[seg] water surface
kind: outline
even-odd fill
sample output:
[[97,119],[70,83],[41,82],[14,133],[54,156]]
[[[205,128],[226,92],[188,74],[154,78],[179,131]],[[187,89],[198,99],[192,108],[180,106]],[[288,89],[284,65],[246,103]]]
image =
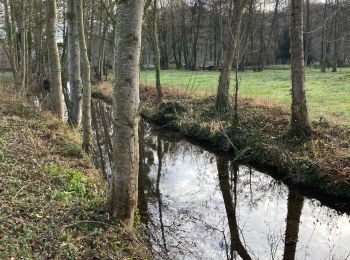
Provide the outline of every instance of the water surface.
[[[244,165],[239,165],[227,158],[218,156],[188,142],[171,133],[158,130],[144,122],[140,128],[139,212],[151,250],[155,259],[350,259],[350,216],[322,205],[318,200],[304,197],[295,190],[266,174]],[[112,132],[110,118],[106,120],[107,130],[101,129],[103,123],[100,112],[97,120],[99,127],[95,139],[99,139],[100,146],[95,146],[96,155],[103,154],[103,160],[97,160],[98,166],[103,167],[106,175],[110,172],[110,160],[107,155],[111,152],[106,136]]]

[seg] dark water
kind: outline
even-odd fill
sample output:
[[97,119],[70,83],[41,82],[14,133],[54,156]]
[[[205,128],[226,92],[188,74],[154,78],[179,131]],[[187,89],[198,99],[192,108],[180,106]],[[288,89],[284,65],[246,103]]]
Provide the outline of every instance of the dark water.
[[[140,132],[141,139],[140,144],[139,212],[150,247],[156,259],[350,259],[350,216],[322,205],[318,200],[307,198],[280,182],[265,174],[244,165],[238,165],[227,158],[215,155],[187,142],[173,134],[158,130],[143,122]],[[97,162],[100,166],[104,164],[106,174],[109,172],[108,145],[103,137],[104,133],[100,128],[100,149],[96,148],[96,155],[104,154],[103,164],[99,158]]]

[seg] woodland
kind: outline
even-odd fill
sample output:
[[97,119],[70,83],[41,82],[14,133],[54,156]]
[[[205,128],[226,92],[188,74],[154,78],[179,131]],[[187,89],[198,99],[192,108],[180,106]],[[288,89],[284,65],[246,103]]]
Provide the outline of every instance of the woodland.
[[0,0],[0,259],[349,259],[350,248],[346,242],[350,235],[350,1],[343,0]]

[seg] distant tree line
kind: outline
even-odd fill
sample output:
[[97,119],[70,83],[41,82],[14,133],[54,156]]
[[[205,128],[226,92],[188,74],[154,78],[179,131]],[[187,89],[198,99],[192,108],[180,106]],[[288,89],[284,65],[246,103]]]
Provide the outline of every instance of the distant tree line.
[[[161,69],[168,69],[171,63],[178,69],[194,70],[203,68],[214,69],[220,65],[225,52],[222,39],[228,36],[225,30],[227,19],[225,19],[228,2],[221,0],[196,0],[192,1],[178,0],[161,0],[159,6],[158,23]],[[290,64],[290,49],[288,29],[288,0],[249,0],[242,16],[239,45],[240,58],[239,65],[242,70],[248,67],[258,71],[264,70],[267,65]],[[326,0],[325,2],[306,0],[304,4],[304,30],[305,60],[307,65],[322,66],[336,70],[337,66],[350,65],[350,34],[350,1]],[[143,51],[143,65],[154,64],[154,56],[150,23],[147,21],[145,28]],[[146,22],[152,14],[146,14]]]

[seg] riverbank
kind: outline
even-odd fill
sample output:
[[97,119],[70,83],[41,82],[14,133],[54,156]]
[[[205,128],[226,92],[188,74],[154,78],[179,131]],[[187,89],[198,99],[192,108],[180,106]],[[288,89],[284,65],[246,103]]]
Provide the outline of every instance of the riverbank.
[[[297,139],[290,138],[287,134],[289,123],[289,112],[280,107],[261,105],[253,99],[239,99],[239,123],[236,129],[232,123],[231,115],[227,114],[220,117],[216,113],[214,105],[214,96],[195,98],[180,95],[165,88],[165,98],[158,111],[155,110],[155,92],[153,87],[141,87],[141,114],[146,120],[155,124],[178,132],[189,139],[211,147],[221,152],[235,157],[238,161],[272,169],[276,176],[288,183],[306,189],[311,189],[315,192],[324,195],[331,196],[337,199],[347,201],[350,197],[350,128],[333,125],[325,121],[312,122],[313,130],[313,137],[307,143]],[[106,86],[102,88],[96,88],[94,96],[111,103],[110,92]]]
[[0,87],[0,246],[0,259],[35,259],[40,258],[51,259],[145,259],[149,254],[138,234],[129,232],[109,219],[104,209],[107,189],[100,173],[94,167],[90,159],[82,152],[80,133],[59,122],[51,113],[37,110],[25,100],[15,95],[11,90]]

